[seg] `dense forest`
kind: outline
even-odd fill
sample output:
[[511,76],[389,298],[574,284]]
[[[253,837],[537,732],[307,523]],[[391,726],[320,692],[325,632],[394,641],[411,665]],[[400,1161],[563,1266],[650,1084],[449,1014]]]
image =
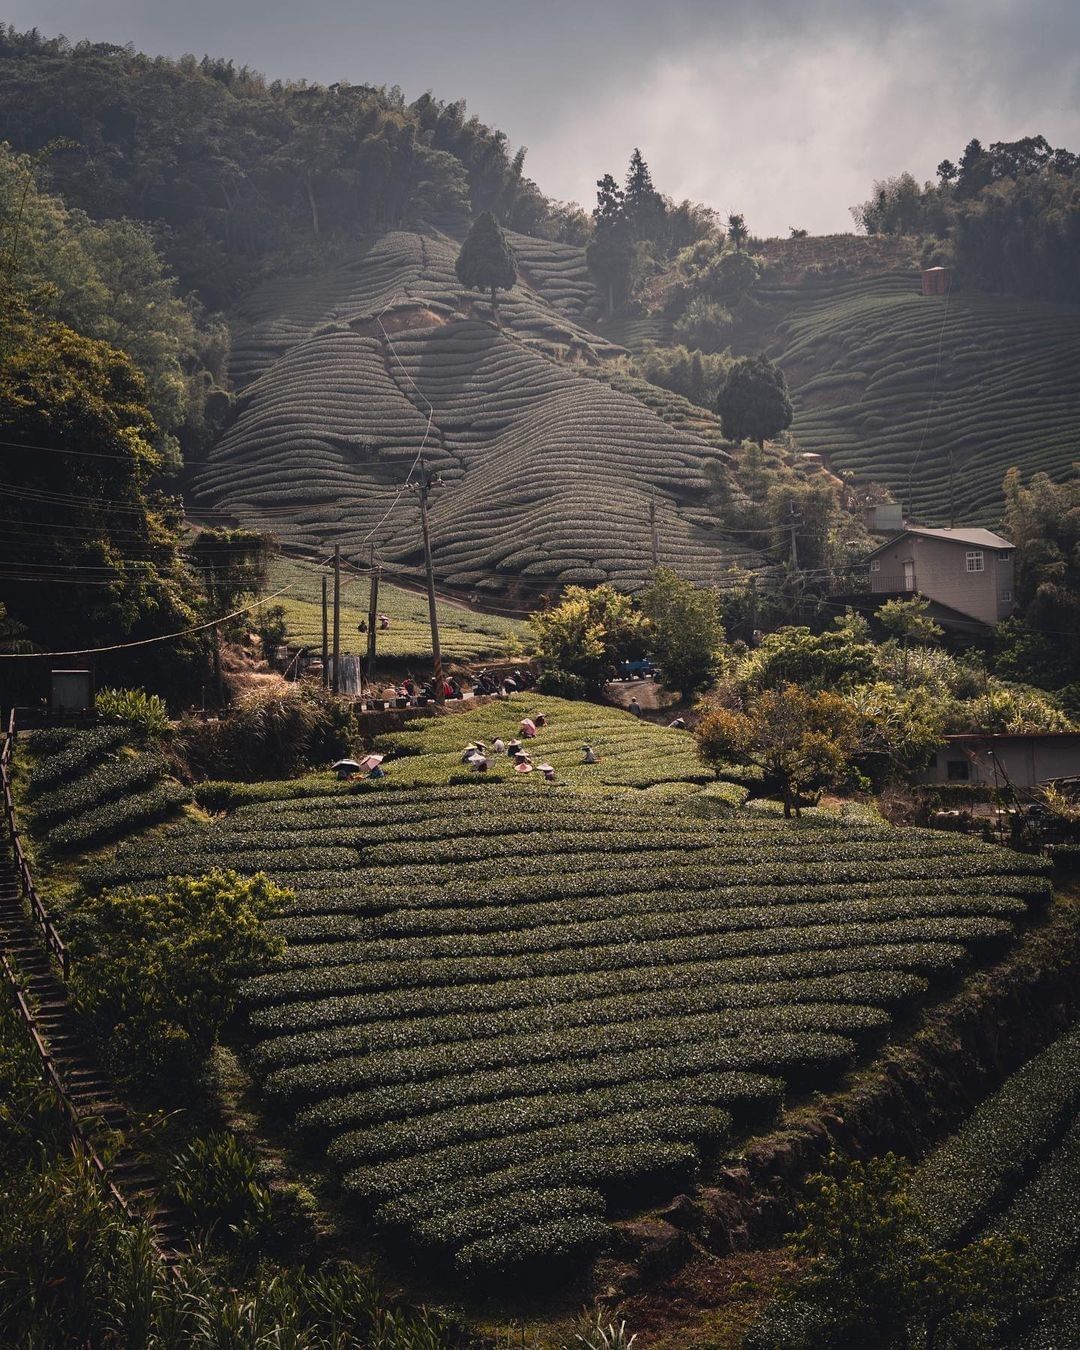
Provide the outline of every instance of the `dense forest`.
[[523,173],[524,150],[512,151],[505,135],[468,116],[464,102],[443,103],[428,94],[409,104],[398,89],[342,84],[330,87],[273,81],[230,61],[152,58],[111,44],[70,43],[8,28],[0,32],[0,124],[15,149],[34,154],[50,147],[48,179],[67,201],[98,218],[124,217],[154,222],[163,250],[185,290],[194,290],[214,309],[238,295],[266,260],[315,242],[423,220],[463,227],[473,212],[491,210],[515,230],[559,236],[564,216]]

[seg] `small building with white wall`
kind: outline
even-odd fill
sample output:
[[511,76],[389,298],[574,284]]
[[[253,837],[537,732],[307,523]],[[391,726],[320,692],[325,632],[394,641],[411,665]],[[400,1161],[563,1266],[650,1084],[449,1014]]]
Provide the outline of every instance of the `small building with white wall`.
[[1080,777],[1080,732],[1005,734],[971,733],[948,736],[936,752],[930,764],[917,778],[924,784],[938,785],[963,783],[995,789],[1029,790],[1054,779]]
[[907,526],[867,555],[869,591],[884,598],[917,594],[966,619],[992,628],[1014,610],[1014,548],[1011,542],[989,530],[978,528],[936,528]]

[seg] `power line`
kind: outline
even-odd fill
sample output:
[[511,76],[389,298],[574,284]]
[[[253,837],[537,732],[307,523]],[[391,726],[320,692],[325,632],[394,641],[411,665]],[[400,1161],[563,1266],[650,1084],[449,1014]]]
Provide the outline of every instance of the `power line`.
[[[108,652],[137,648],[172,640],[206,630],[260,608],[267,602],[294,588],[290,582],[269,595],[261,597],[258,601],[211,620],[170,633],[133,641],[90,648],[86,647],[72,650],[24,653],[0,653],[0,659],[42,659],[93,655]],[[324,566],[331,560],[327,557],[319,566]]]

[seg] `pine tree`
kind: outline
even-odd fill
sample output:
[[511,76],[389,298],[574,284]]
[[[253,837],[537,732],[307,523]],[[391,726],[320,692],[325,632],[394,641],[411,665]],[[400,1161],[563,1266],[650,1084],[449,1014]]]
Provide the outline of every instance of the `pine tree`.
[[634,256],[633,239],[628,225],[624,194],[611,174],[606,174],[597,184],[597,204],[593,212],[594,234],[586,252],[587,263],[591,272],[607,291],[609,314],[613,312],[617,303],[622,300],[629,288]]
[[634,237],[640,239],[658,240],[666,212],[664,201],[654,186],[649,169],[639,148],[635,148],[631,157],[623,197],[626,218]]
[[625,223],[626,218],[624,193],[611,174],[605,174],[602,179],[597,181],[597,204],[592,214],[597,230],[612,228]]
[[495,322],[501,326],[497,306],[496,290],[501,289],[509,290],[515,283],[517,272],[516,259],[512,248],[503,231],[490,212],[486,211],[476,218],[460,250],[455,267],[457,278],[467,289],[490,290]]
[[765,439],[774,437],[791,424],[793,412],[783,373],[763,352],[755,357],[744,357],[733,364],[717,400],[717,410],[721,416],[723,435],[734,443],[751,438],[762,450]]

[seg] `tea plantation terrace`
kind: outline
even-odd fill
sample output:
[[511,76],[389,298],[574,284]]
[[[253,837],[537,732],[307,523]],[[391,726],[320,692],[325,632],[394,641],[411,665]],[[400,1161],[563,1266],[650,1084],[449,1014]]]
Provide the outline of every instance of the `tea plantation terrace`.
[[[247,983],[244,998],[267,1109],[299,1131],[339,1178],[351,1205],[415,1249],[470,1274],[550,1257],[579,1257],[603,1243],[611,1216],[684,1188],[735,1135],[768,1121],[787,1094],[824,1086],[872,1054],[900,1008],[934,993],[944,978],[999,950],[1048,888],[1039,863],[965,838],[893,829],[868,819],[811,812],[800,823],[729,805],[746,791],[703,774],[689,735],[648,725],[613,710],[519,696],[390,737],[387,779],[378,784],[285,783],[205,786],[200,799],[227,812],[208,824],[184,823],[129,843],[85,869],[88,885],[151,885],[166,875],[223,866],[265,871],[296,892],[290,911],[277,922],[289,945],[279,962]],[[542,711],[549,721],[533,746],[557,768],[555,784],[496,764],[485,778],[460,764],[465,740],[510,738],[523,715]],[[583,741],[599,745],[601,764],[580,764]]]
[[[312,281],[270,283],[249,302],[249,326],[237,332],[233,363],[245,384],[234,421],[214,447],[197,480],[196,499],[256,526],[270,522],[281,540],[316,551],[338,541],[348,556],[358,556],[370,538],[386,561],[417,569],[421,561],[416,503],[408,497],[380,524],[421,447],[445,484],[431,499],[435,565],[440,580],[465,587],[500,588],[514,575],[540,583],[615,580],[628,588],[642,584],[653,566],[649,511],[655,495],[662,562],[702,581],[717,582],[732,563],[761,561],[700,513],[705,467],[727,455],[715,442],[673,423],[628,393],[555,360],[533,336],[556,324],[587,362],[607,353],[603,341],[578,332],[565,311],[591,313],[585,293],[575,301],[569,292],[585,283],[557,246],[525,248],[530,277],[543,277],[553,305],[537,320],[544,294],[520,283],[500,305],[506,327],[498,330],[489,320],[490,308],[462,293],[452,270],[457,245],[444,237],[397,233],[385,236],[357,261]],[[557,259],[552,272],[540,267],[539,256]],[[550,280],[566,264],[565,286]]]
[[925,1161],[915,1175],[913,1193],[917,1218],[936,1244],[952,1245],[990,1234],[1022,1238],[1031,1261],[1027,1298],[1032,1305],[1043,1299],[1041,1319],[1023,1344],[1034,1350],[1048,1350],[1080,1344],[1080,1084],[1080,1026],[1074,1026],[1023,1067],[972,1115],[962,1128]]
[[1041,469],[1057,479],[1070,473],[1079,449],[1075,371],[1080,360],[1080,311],[1075,307],[958,290],[948,297],[922,297],[914,270],[860,278],[808,278],[799,284],[764,283],[755,294],[777,325],[772,350],[787,374],[796,411],[792,430],[804,450],[825,454],[833,468],[888,484],[906,504],[913,518],[948,525],[954,503],[957,522],[995,522],[1000,508],[1002,479],[1010,466],[1020,465],[1025,477]]

